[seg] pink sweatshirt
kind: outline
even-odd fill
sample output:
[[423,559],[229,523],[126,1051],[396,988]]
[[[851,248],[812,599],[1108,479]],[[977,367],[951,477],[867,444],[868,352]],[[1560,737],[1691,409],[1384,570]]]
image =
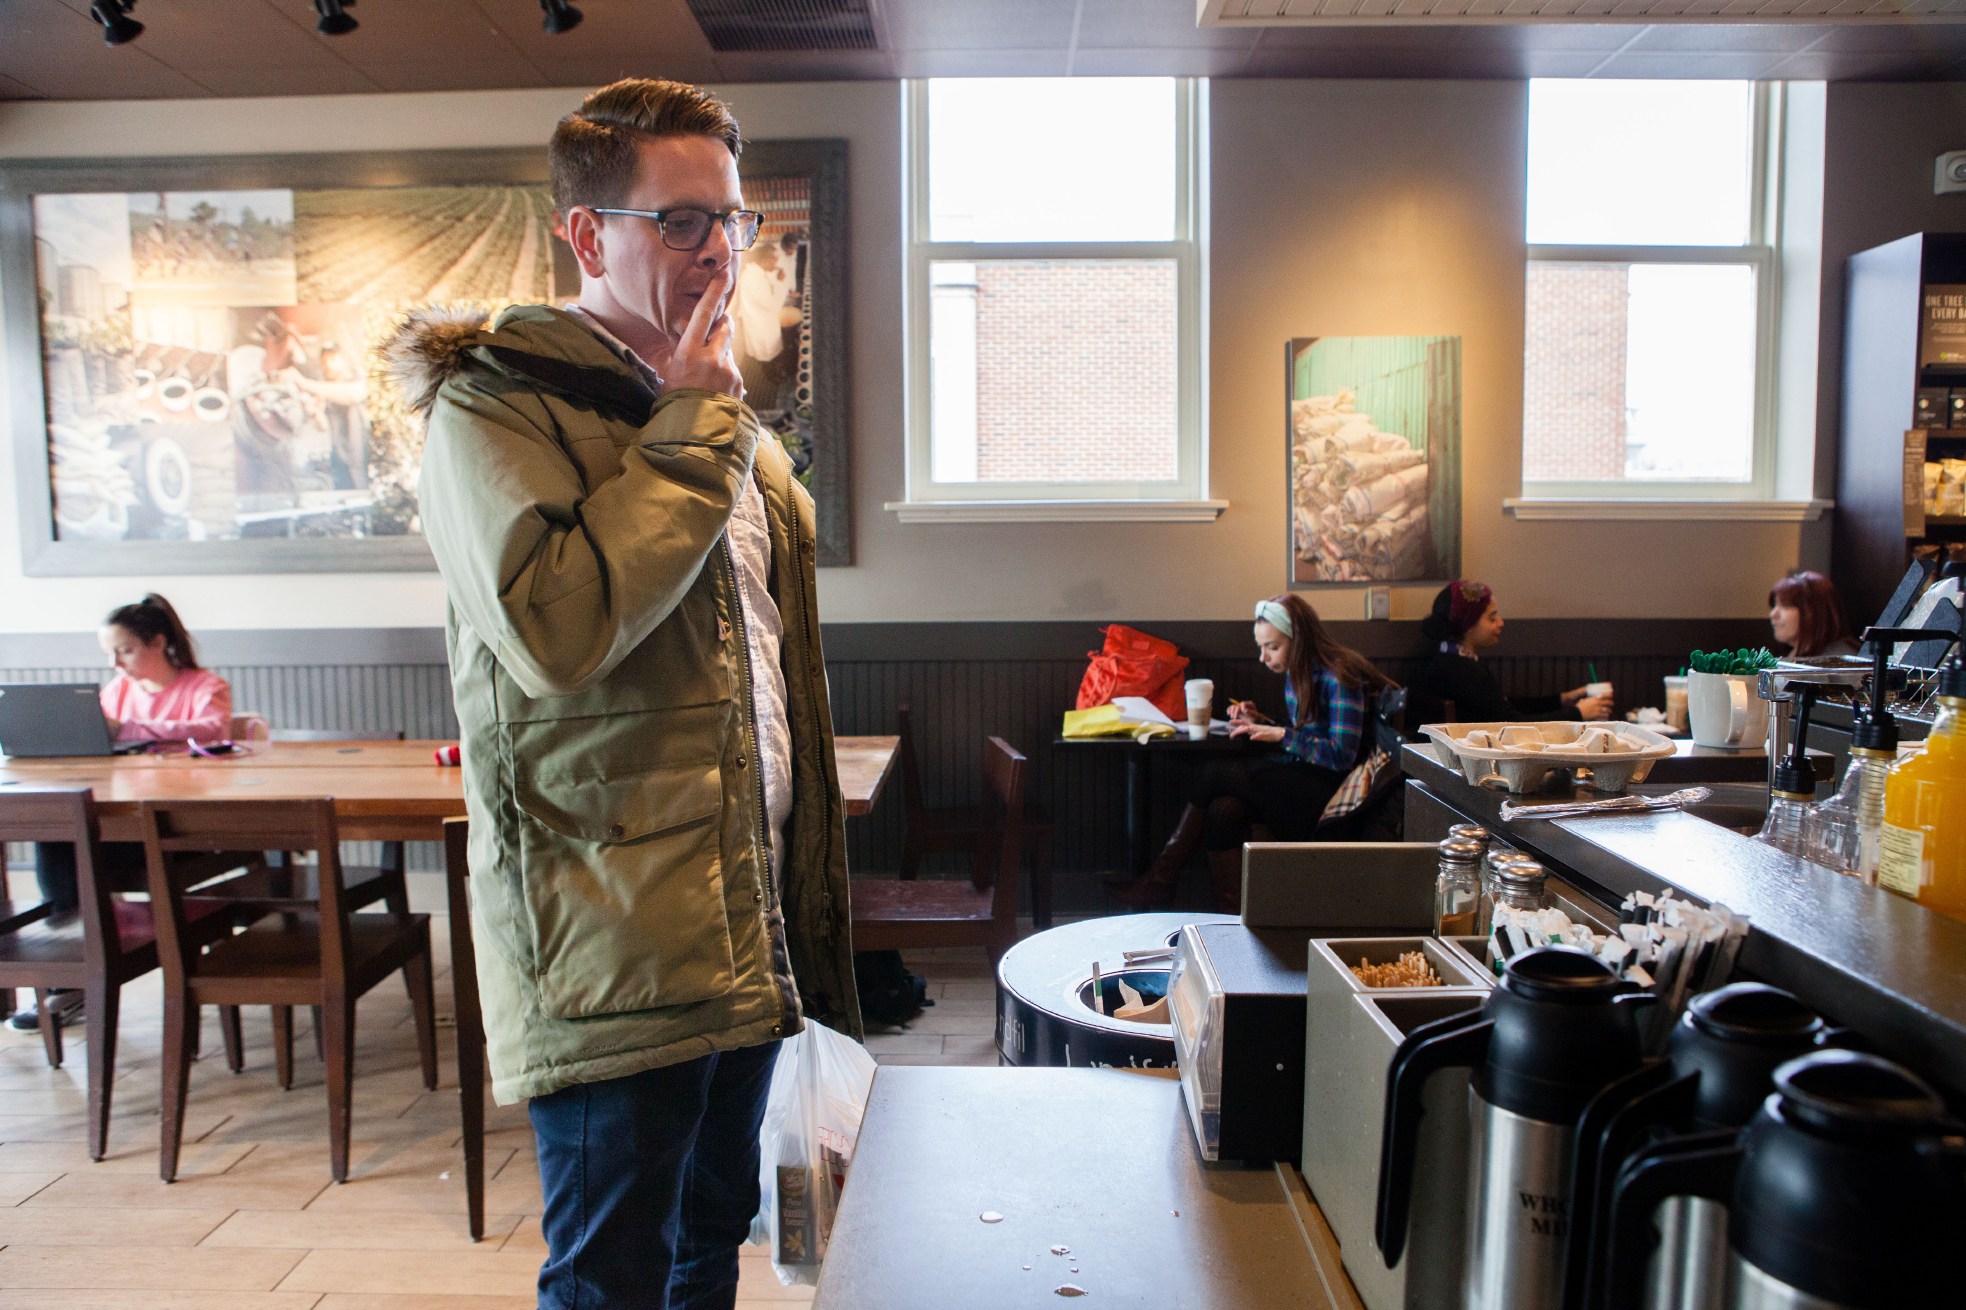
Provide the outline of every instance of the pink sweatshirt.
[[120,671],[100,689],[100,704],[106,718],[120,723],[117,742],[198,740],[202,742],[226,739],[231,736],[231,691],[227,681],[206,669],[181,671],[168,686],[152,694]]

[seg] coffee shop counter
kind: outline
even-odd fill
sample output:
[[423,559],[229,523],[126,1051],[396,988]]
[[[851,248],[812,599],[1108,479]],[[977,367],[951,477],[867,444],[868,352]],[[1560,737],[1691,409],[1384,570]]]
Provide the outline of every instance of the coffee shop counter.
[[[1585,908],[1605,917],[1628,893],[1672,891],[1703,904],[1719,902],[1748,917],[1752,926],[1737,966],[1743,975],[1784,987],[1837,1023],[1857,1029],[1882,1053],[1942,1083],[1956,1096],[1966,1096],[1966,925],[1850,877],[1783,855],[1724,824],[1754,812],[1752,806],[1723,806],[1715,821],[1684,812],[1504,822],[1499,813],[1504,800],[1532,803],[1601,798],[1596,792],[1567,787],[1515,798],[1468,783],[1459,770],[1442,766],[1429,745],[1404,748],[1406,840],[1435,841],[1457,822],[1479,822],[1510,845],[1536,855]],[[1636,792],[1672,790],[1647,783]]]
[[1102,1069],[883,1067],[876,1077],[814,1303],[818,1310],[995,1310],[1059,1306],[1082,1290],[1089,1306],[1140,1308],[1209,1307],[1213,1310],[1348,1310],[1359,1305],[1338,1261],[1336,1244],[1293,1167],[1216,1166],[1200,1160],[1175,1079],[1149,1072]]

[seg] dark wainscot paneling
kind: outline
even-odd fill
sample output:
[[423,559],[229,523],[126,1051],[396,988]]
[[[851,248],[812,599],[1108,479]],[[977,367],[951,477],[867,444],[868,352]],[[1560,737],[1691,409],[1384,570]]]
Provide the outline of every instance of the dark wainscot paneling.
[[[1000,735],[1032,758],[1033,796],[1058,819],[1056,900],[1064,914],[1107,909],[1097,878],[1123,865],[1123,763],[1115,754],[1054,748],[1062,711],[1072,706],[1087,657],[1101,642],[1100,623],[837,624],[824,629],[836,729],[845,734],[892,733],[897,705],[912,707],[927,803],[935,806],[976,802],[984,737]],[[205,661],[233,683],[236,706],[291,728],[404,729],[411,738],[455,736],[441,633],[433,630],[350,630],[212,633],[200,641]],[[1760,644],[1767,634],[1759,620],[1521,620],[1510,622],[1503,650],[1491,662],[1505,686],[1518,695],[1555,692],[1587,682],[1589,666],[1618,685],[1622,704],[1660,704],[1662,677],[1679,669],[1689,649]],[[1215,679],[1218,697],[1251,698],[1281,713],[1280,682],[1255,663],[1248,625],[1238,622],[1170,622],[1139,625],[1178,643],[1192,661],[1190,675]],[[91,633],[0,637],[0,681],[94,681],[104,673]],[[856,873],[879,873],[898,867],[902,832],[901,788],[896,778],[871,816],[849,823],[849,855]],[[1424,660],[1417,623],[1331,624],[1337,638],[1365,652],[1397,681],[1412,678]],[[1153,806],[1157,834],[1170,826],[1192,777],[1190,762],[1167,760],[1156,767]],[[437,848],[411,850],[412,868],[437,869]],[[1198,877],[1186,890],[1200,896]]]

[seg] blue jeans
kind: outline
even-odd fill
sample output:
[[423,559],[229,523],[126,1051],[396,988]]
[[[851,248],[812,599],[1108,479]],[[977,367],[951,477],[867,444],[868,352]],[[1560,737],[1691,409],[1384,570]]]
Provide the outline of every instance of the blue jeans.
[[573,1086],[530,1101],[544,1200],[543,1233],[550,1252],[539,1276],[539,1310],[732,1310],[739,1276],[738,1251],[759,1208],[760,1129],[779,1043],[775,1042],[605,1081]]

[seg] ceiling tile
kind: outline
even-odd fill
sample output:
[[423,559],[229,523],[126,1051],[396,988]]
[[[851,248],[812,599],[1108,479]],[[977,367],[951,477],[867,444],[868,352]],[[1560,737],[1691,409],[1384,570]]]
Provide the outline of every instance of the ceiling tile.
[[1167,47],[1135,48],[1088,48],[1080,46],[1071,61],[1070,74],[1078,76],[1159,76],[1234,77],[1242,74],[1249,59],[1250,50],[1218,48],[1183,49]]
[[880,7],[885,20],[886,39],[893,50],[989,49],[1040,46],[1063,50],[1071,39],[1075,6],[1072,0],[992,0],[988,3],[953,2],[949,0],[887,0]]
[[1643,30],[1631,47],[1632,52],[1747,53],[1781,52],[1792,53],[1805,48],[1822,36],[1822,29],[1816,26],[1778,23],[1739,24],[1681,23],[1653,25]]
[[[681,0],[660,0],[644,4],[633,0],[579,0],[584,20],[571,31],[555,35],[544,32],[539,0],[473,0],[475,6],[509,43],[540,68],[589,62],[599,68],[686,66],[707,71],[714,51]],[[645,75],[687,76],[664,71]]]
[[1246,49],[1255,43],[1263,29],[1251,27],[1197,27],[1195,0],[1080,0],[1077,48],[1082,51],[1090,47],[1142,48],[1159,47]]
[[1944,80],[1949,60],[1942,54],[1806,51],[1790,57],[1776,66],[1771,76],[1794,80],[1882,81],[1919,80]]
[[210,88],[211,94],[219,96],[268,96],[358,94],[391,89],[366,72],[333,61],[324,64],[295,67],[282,67],[259,64],[231,64],[217,68],[196,68],[184,70],[187,76]]
[[43,98],[38,90],[16,79],[0,76],[0,99],[13,100],[22,100]]
[[1286,49],[1296,47],[1330,50],[1363,48],[1449,51],[1479,49],[1506,50],[1533,48],[1615,51],[1644,28],[1622,25],[1542,23],[1538,24],[1452,24],[1435,22],[1407,25],[1373,24],[1330,24],[1263,27],[1258,49]]
[[360,71],[387,92],[430,92],[548,86],[557,84],[528,61],[523,74],[507,73],[495,76],[467,62],[458,64],[426,60],[410,63],[365,66]]
[[717,82],[722,74],[708,53],[612,53],[596,51],[578,56],[533,55],[533,61],[540,69],[546,86],[603,86],[624,77],[651,77],[698,83]]
[[897,76],[910,78],[943,77],[1040,77],[1066,76],[1068,72],[1066,52],[1061,48],[1042,49],[946,50],[897,50],[894,59]]
[[1602,78],[1659,79],[1753,79],[1772,77],[1774,70],[1787,56],[1777,53],[1735,52],[1731,53],[1643,52],[1632,50],[1613,56],[1595,75]]
[[886,80],[896,77],[890,52],[881,50],[831,50],[817,52],[783,51],[752,53],[718,53],[713,57],[719,81]]
[[1966,57],[1966,24],[1908,20],[1900,22],[1841,25],[1819,29],[1819,38],[1810,49],[1815,50],[1864,53],[1910,51],[1944,53],[1951,59]]

